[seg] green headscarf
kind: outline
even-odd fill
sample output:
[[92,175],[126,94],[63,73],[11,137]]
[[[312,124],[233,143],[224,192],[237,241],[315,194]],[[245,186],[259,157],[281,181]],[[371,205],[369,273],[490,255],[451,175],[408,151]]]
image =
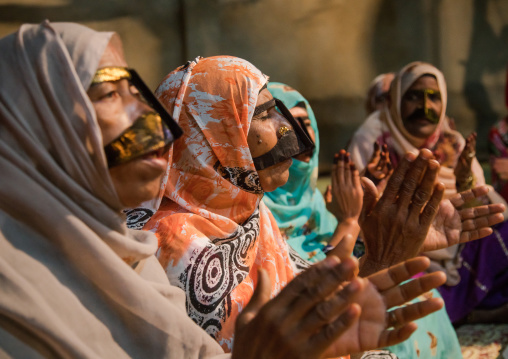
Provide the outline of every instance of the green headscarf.
[[305,104],[312,127],[316,135],[315,143],[316,147],[309,163],[295,160],[289,170],[290,174],[288,182],[274,191],[265,194],[263,200],[273,214],[283,235],[287,236],[287,240],[291,247],[296,250],[301,257],[311,262],[316,262],[326,257],[322,250],[332,235],[337,225],[337,220],[331,213],[327,211],[323,196],[316,187],[318,172],[319,140],[319,134],[314,114],[307,100],[298,92],[289,86],[279,83],[268,83],[268,89],[274,97],[282,101],[287,108],[291,109],[301,102]]

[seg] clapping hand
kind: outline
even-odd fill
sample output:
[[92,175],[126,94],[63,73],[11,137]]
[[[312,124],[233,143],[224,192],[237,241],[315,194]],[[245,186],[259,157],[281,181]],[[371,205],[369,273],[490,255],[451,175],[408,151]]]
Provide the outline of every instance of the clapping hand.
[[233,358],[320,358],[326,355],[335,357],[396,344],[407,339],[416,328],[416,324],[411,322],[442,308],[443,300],[435,298],[398,308],[389,314],[386,310],[400,305],[444,283],[446,277],[441,273],[432,273],[406,283],[400,284],[428,267],[429,259],[421,257],[411,260],[375,274],[365,279],[352,277],[358,262],[350,257],[341,261],[336,257],[332,256],[308,269],[288,284],[274,299],[270,300],[270,285],[268,276],[263,270],[259,271],[258,283],[252,299],[237,319],[233,352]]
[[332,184],[328,188],[325,194],[325,200],[328,210],[336,217],[339,222],[350,220],[358,221],[361,212],[363,200],[363,190],[361,186],[360,177],[359,173],[354,164],[350,158],[350,154],[344,150],[340,150],[339,154],[335,155],[332,171]]
[[503,214],[505,208],[503,204],[497,204],[483,205],[470,207],[466,205],[478,198],[487,194],[488,190],[488,186],[481,186],[456,194],[449,199],[442,200],[439,206],[438,214],[436,215],[421,249],[422,252],[430,251],[445,248],[459,243],[463,243],[483,238],[491,234],[494,231],[490,227],[505,220]]
[[379,193],[371,181],[365,178],[363,180],[365,192],[363,208],[360,223],[366,248],[366,253],[362,260],[360,275],[364,276],[402,261],[414,257],[419,253],[433,220],[437,213],[444,191],[444,187],[442,183],[434,184],[440,166],[428,149],[422,149],[416,159],[414,154],[407,153],[391,177],[381,198],[378,198]]
[[386,144],[382,145],[382,151],[379,144],[376,140],[374,143],[374,151],[370,161],[367,165],[365,171],[364,176],[370,179],[377,187],[379,192],[383,192],[386,185],[387,181],[393,172],[393,168],[392,164],[390,160],[388,148]]

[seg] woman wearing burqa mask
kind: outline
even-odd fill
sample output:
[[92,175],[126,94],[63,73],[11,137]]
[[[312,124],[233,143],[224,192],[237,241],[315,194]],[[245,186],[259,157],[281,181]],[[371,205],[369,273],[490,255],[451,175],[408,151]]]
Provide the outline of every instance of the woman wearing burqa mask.
[[[201,329],[190,320],[185,313],[183,292],[170,284],[153,255],[157,247],[156,236],[147,232],[128,230],[121,209],[148,200],[157,194],[166,163],[161,154],[178,134],[177,127],[150,97],[136,73],[127,69],[118,37],[112,33],[100,33],[76,24],[51,24],[47,21],[39,25],[23,25],[19,31],[0,40],[0,79],[0,165],[2,172],[0,193],[0,354],[7,357],[121,358],[125,357],[160,358],[214,357],[223,355],[221,348]],[[350,335],[362,331],[358,317],[362,309],[356,302],[360,296],[377,296],[379,304],[375,309],[381,314],[383,326],[376,341],[400,341],[414,329],[414,324],[405,324],[416,317],[397,311],[397,330],[387,330],[384,321],[385,309],[404,299],[400,287],[393,287],[390,277],[404,278],[428,264],[424,259],[418,259],[384,272],[372,279],[380,289],[376,290],[363,280],[356,280],[335,295],[338,285],[351,278],[356,266],[355,261],[332,258],[303,273],[266,306],[266,281],[260,280],[260,288],[239,319],[234,357],[247,358],[297,352],[308,357],[318,357],[348,331]],[[302,341],[282,341],[267,328],[279,328],[282,321],[302,335]],[[438,285],[445,278],[433,276],[414,282],[425,289]],[[400,299],[385,303],[380,294],[385,288]],[[430,300],[422,310],[427,313],[439,308],[443,303]],[[319,320],[323,305],[334,313],[325,320]],[[266,345],[253,348],[246,345],[253,337]],[[301,300],[295,300],[295,295],[303,291],[310,293]],[[315,324],[310,327],[297,325],[305,320]],[[416,296],[422,289],[409,286]],[[267,277],[262,270],[259,278]]]

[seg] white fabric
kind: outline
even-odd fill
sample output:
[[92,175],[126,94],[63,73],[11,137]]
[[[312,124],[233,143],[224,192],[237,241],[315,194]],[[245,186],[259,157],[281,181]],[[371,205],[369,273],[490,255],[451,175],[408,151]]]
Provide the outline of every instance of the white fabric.
[[96,32],[76,24],[51,24],[47,21],[39,25],[23,25],[19,31],[0,40],[0,78],[2,82],[0,89],[0,321],[0,356],[29,358],[38,356],[72,358],[205,358],[222,353],[221,348],[185,315],[183,292],[169,284],[163,271],[153,255],[157,247],[156,237],[150,232],[128,230],[106,164],[99,127],[86,92],[107,44],[115,34]]

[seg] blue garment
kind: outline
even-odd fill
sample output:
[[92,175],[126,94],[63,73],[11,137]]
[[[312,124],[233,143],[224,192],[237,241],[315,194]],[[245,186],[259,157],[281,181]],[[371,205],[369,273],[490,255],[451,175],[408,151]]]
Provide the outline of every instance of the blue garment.
[[289,170],[289,179],[286,184],[272,192],[266,193],[263,200],[273,214],[282,233],[292,248],[296,250],[301,257],[310,262],[318,262],[326,257],[322,250],[333,234],[337,226],[337,219],[327,210],[323,196],[316,187],[318,172],[319,140],[319,134],[314,114],[307,100],[297,91],[286,85],[274,82],[268,84],[268,89],[274,97],[282,101],[289,110],[302,101],[305,105],[312,127],[316,135],[315,143],[316,147],[309,163],[295,160]]

